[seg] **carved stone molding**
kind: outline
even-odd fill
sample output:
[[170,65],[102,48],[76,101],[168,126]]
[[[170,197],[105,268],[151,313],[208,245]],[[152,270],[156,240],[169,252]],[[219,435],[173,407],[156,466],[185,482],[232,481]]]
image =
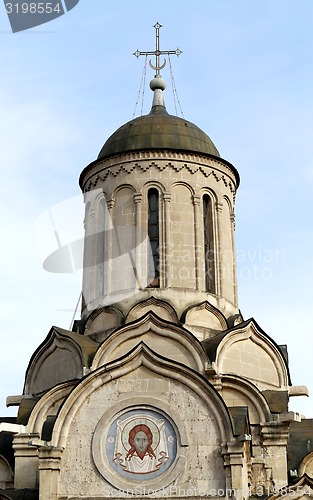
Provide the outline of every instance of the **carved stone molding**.
[[[212,175],[218,182],[222,181],[227,188],[228,186],[233,194],[236,190],[236,175],[233,169],[225,162],[199,155],[191,154],[175,153],[167,151],[157,152],[151,152],[141,153],[131,153],[112,158],[105,159],[94,163],[87,167],[82,175],[81,184],[85,192],[94,189],[100,181],[104,182],[109,175],[115,177],[122,173],[129,174],[135,171],[144,172],[149,169],[154,168],[161,172],[166,169],[171,169],[177,172],[185,170],[192,174],[200,172],[207,178]],[[149,163],[146,160],[150,158],[154,160]],[[161,161],[155,161],[157,156]],[[166,164],[163,160],[168,160]]]

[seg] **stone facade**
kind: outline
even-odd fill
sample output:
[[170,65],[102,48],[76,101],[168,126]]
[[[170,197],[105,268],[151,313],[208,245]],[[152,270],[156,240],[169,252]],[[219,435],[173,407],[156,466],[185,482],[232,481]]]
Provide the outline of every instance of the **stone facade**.
[[234,205],[239,176],[234,167],[220,157],[211,140],[193,124],[167,114],[158,85],[154,82],[155,99],[151,114],[122,126],[105,144],[98,159],[82,172],[80,180],[86,203],[82,315],[71,332],[54,326],[32,357],[26,373],[23,395],[8,398],[8,404],[19,406],[17,420],[10,427],[3,422],[0,431],[11,437],[15,460],[10,462],[7,449],[0,443],[0,499],[31,498],[40,500],[142,498],[168,498],[233,497],[239,500],[254,497],[270,498],[310,496],[312,489],[312,453],[303,453],[295,471],[289,471],[287,447],[290,442],[290,428],[300,417],[288,411],[289,395],[305,393],[305,388],[292,388],[285,346],[278,346],[253,319],[244,320],[238,308],[234,240]]

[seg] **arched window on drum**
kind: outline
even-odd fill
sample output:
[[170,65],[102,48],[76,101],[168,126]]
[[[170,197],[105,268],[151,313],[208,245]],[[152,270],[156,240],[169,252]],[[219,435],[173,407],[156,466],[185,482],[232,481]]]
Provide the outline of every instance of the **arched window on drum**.
[[215,293],[215,254],[214,241],[213,218],[213,210],[212,199],[208,194],[204,194],[203,199],[203,217],[204,239],[204,252],[205,274],[205,290],[211,293]]
[[151,251],[148,256],[149,261],[149,267],[148,272],[150,279],[150,287],[159,287],[160,283],[159,262],[159,237],[160,233],[159,220],[159,193],[157,189],[153,188],[148,190],[148,233]]

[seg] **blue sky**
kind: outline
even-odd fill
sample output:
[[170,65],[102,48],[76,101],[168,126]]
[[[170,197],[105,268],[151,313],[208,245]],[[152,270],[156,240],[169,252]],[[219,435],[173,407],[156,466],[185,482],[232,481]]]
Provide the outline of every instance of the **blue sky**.
[[[80,171],[96,157],[107,137],[119,126],[132,118],[142,75],[144,61],[131,55],[136,50],[154,50],[154,22],[161,22],[161,49],[175,49],[178,45],[184,52],[179,58],[171,57],[178,94],[185,118],[195,123],[209,135],[224,158],[234,164],[242,177],[236,204],[236,241],[238,260],[239,304],[245,319],[253,316],[263,330],[279,344],[288,344],[291,376],[294,385],[309,385],[312,398],[292,398],[291,408],[313,418],[313,364],[311,360],[313,328],[311,322],[313,269],[312,260],[313,238],[312,218],[313,166],[313,42],[312,38],[313,4],[311,0],[290,1],[286,0],[196,0],[189,2],[170,0],[167,5],[141,1],[80,0],[79,4],[67,14],[49,23],[28,31],[12,34],[4,6],[0,4],[0,60],[2,69],[0,83],[1,174],[0,219],[2,231],[1,288],[2,321],[1,326],[0,415],[15,415],[15,408],[5,409],[5,396],[21,393],[29,358],[53,325],[69,328],[81,288],[79,274],[53,274],[43,270],[41,257],[51,245],[45,232],[36,233],[36,227],[47,210],[54,213],[66,203],[66,218],[57,221],[71,232],[62,231],[64,239],[76,236],[82,233],[83,205],[78,184]],[[175,113],[168,66],[162,73],[168,84],[165,96],[169,112]],[[154,73],[148,71],[143,113],[149,112],[152,98],[147,84]]]

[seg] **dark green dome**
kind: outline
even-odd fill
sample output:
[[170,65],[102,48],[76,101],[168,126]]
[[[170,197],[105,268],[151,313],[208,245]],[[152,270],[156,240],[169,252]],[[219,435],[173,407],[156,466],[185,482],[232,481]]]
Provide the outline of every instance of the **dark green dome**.
[[136,118],[128,122],[115,131],[108,139],[105,143],[98,156],[99,159],[126,152],[143,150],[158,149],[193,152],[217,156],[220,156],[218,151],[209,137],[198,127],[192,123],[182,118],[168,114],[164,106],[153,106],[150,114]]

